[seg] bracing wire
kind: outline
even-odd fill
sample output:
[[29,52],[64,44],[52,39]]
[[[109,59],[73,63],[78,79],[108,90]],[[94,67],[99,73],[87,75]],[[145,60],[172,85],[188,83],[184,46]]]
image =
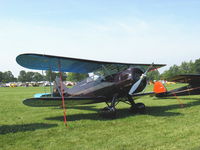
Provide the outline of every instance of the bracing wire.
[[62,103],[63,111],[64,123],[66,127],[68,127],[67,122],[66,112],[66,108],[64,96],[64,89],[62,83],[62,79],[61,66],[60,60],[59,59],[58,63],[60,78],[60,85],[61,91]]

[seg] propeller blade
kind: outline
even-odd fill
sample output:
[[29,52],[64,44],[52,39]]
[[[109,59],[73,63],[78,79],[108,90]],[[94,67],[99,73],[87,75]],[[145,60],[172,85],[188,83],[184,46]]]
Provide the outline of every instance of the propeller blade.
[[137,89],[141,83],[142,81],[146,76],[147,72],[153,67],[153,62],[152,65],[148,67],[148,68],[145,72],[145,73],[141,75],[139,80],[134,84],[132,86],[129,92],[129,95],[132,95]]
[[133,85],[130,90],[129,93],[129,95],[132,95],[136,90],[139,86],[142,80],[142,78],[141,78],[134,84]]

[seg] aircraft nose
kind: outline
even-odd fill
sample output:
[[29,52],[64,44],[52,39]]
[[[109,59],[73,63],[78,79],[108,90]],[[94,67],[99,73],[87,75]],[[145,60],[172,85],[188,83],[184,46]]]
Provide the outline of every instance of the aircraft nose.
[[132,79],[132,80],[136,81],[135,82],[139,80],[142,74],[144,73],[141,69],[137,68],[132,68],[131,70],[131,74],[130,72]]

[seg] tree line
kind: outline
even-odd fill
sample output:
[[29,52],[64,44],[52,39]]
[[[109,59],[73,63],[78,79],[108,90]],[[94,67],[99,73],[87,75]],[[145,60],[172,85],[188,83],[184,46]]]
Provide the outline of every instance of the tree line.
[[[27,82],[31,82],[50,81],[55,81],[56,76],[59,77],[60,77],[60,73],[58,72],[46,71],[43,73],[42,74],[38,72],[31,72],[29,71],[27,72],[23,70],[21,70],[17,78],[15,77],[14,76],[11,71],[7,71],[3,72],[0,71],[0,83],[17,82],[23,82],[23,83]],[[87,77],[88,75],[89,74],[72,73],[61,73],[62,79],[64,81],[66,81],[66,79],[70,81],[77,82]]]
[[[7,71],[3,72],[0,71],[0,81],[1,83],[16,82],[28,82],[35,81],[33,82],[47,81],[51,81],[55,80],[56,76],[60,76],[60,74],[58,73],[53,72],[49,71],[45,71],[45,74],[44,75],[38,72],[27,72],[23,70],[21,70],[17,78],[15,77],[14,76],[11,71]],[[62,73],[62,76],[63,80],[66,80],[66,74],[64,73]]]
[[[181,65],[174,65],[172,66],[167,70],[160,74],[158,70],[157,70],[150,72],[147,74],[148,80],[166,80],[171,77],[174,76],[182,74],[200,74],[200,59],[196,59],[193,63],[193,61],[186,62],[182,62]],[[56,76],[60,76],[60,74],[55,72],[49,71],[45,71],[44,75],[38,72],[27,72],[23,70],[21,70],[17,78],[15,77],[14,76],[11,71],[0,72],[0,81],[1,83],[16,82],[29,82],[33,81],[37,82],[42,81],[54,81],[56,77]],[[62,78],[65,82],[66,79],[70,81],[77,82],[89,76],[87,75],[89,74],[71,73],[61,73]]]
[[182,62],[181,65],[177,66],[179,65],[174,65],[169,68],[169,69],[165,71],[161,74],[156,70],[156,71],[149,72],[148,75],[147,74],[149,80],[166,80],[171,77],[178,75],[185,74],[200,74],[200,59],[196,59],[193,63],[193,61],[186,62]]

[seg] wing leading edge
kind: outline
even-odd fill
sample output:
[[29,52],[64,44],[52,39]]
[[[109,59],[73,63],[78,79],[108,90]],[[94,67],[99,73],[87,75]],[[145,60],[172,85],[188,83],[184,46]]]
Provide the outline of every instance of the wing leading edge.
[[[29,53],[25,53],[27,54],[22,54],[17,56],[16,60],[18,64],[26,68],[40,70],[48,70],[66,72],[84,73],[88,73],[93,72],[101,68],[103,67],[101,66],[107,67],[111,66],[116,68],[118,67],[122,67],[126,68],[134,66],[136,66],[144,68],[144,69],[151,65],[152,64],[139,64],[127,63],[109,62],[99,61],[83,59],[74,58],[57,56],[48,55]],[[152,69],[156,69],[165,66],[164,64],[154,64],[154,68]],[[59,67],[60,65],[60,69]]]

